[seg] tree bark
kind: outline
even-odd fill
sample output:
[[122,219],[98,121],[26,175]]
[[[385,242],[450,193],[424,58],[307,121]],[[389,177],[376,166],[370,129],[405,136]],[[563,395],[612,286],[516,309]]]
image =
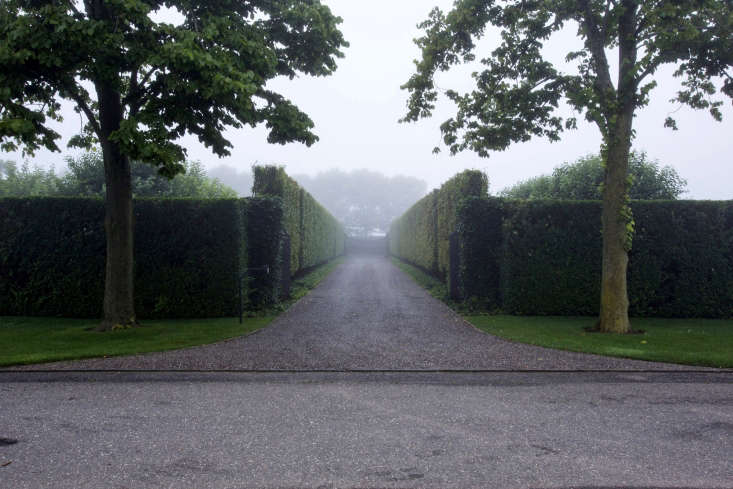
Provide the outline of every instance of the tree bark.
[[103,319],[98,330],[108,330],[118,327],[129,327],[137,324],[134,308],[134,291],[133,224],[131,174],[129,160],[120,150],[119,145],[110,139],[111,133],[119,128],[123,117],[123,111],[120,94],[112,87],[103,83],[97,83],[96,87],[99,101],[100,141],[102,147],[105,171],[106,193],[105,205],[106,209],[105,223],[107,243],[106,254],[105,291],[103,305]]
[[606,142],[606,162],[603,192],[602,231],[603,238],[601,302],[599,328],[601,332],[618,333],[628,333],[631,329],[628,313],[629,302],[627,288],[627,275],[629,240],[627,227],[630,217],[627,210],[628,170],[633,118],[633,105],[618,114],[615,125],[614,138]]

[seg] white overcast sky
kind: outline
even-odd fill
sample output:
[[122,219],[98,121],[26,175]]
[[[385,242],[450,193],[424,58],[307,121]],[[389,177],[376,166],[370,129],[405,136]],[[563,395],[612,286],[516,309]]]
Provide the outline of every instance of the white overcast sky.
[[[226,134],[234,146],[231,157],[220,160],[190,136],[183,140],[191,159],[199,160],[209,168],[223,163],[246,171],[254,162],[281,164],[292,174],[313,174],[334,168],[345,170],[367,168],[391,175],[403,174],[423,178],[431,189],[465,168],[481,169],[488,174],[492,193],[531,176],[551,172],[554,166],[599,150],[600,136],[594,125],[582,124],[578,130],[565,133],[561,143],[552,143],[536,139],[482,159],[472,153],[462,153],[452,158],[445,149],[439,156],[431,152],[440,141],[439,125],[452,114],[449,103],[440,104],[433,118],[410,124],[398,124],[398,119],[404,115],[408,93],[399,88],[414,71],[412,61],[419,53],[412,40],[421,33],[415,26],[425,18],[433,6],[449,9],[453,0],[323,0],[336,15],[343,17],[342,32],[350,43],[335,75],[325,78],[299,78],[293,81],[277,80],[270,85],[289,97],[314,120],[320,141],[310,149],[296,143],[284,146],[267,144],[264,128],[232,130]],[[723,109],[724,121],[718,124],[707,112],[681,108],[669,102],[679,84],[671,75],[672,68],[658,71],[659,87],[652,93],[652,103],[637,114],[635,148],[647,151],[650,157],[675,168],[688,182],[689,193],[684,197],[699,199],[733,199],[733,109],[728,99]],[[440,78],[437,84],[442,88],[471,89],[470,67]],[[558,37],[556,46],[548,51],[553,59],[562,60],[569,44],[576,42],[572,31]],[[63,155],[41,152],[32,160],[43,166],[52,165],[63,170]],[[78,130],[80,118],[69,110],[66,122],[59,129],[66,140]],[[675,132],[663,127],[664,119],[673,111],[681,130]],[[488,37],[478,58],[490,52],[492,39]],[[5,154],[0,157],[21,160],[20,154]]]

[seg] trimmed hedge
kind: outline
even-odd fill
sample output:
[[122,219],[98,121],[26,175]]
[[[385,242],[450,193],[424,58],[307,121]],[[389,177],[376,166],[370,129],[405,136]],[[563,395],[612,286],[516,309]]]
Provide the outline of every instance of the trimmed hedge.
[[501,270],[501,291],[504,310],[512,314],[527,315],[594,315],[598,313],[600,297],[602,243],[601,238],[600,203],[584,201],[515,201],[504,204],[503,243]]
[[283,226],[283,209],[282,202],[279,198],[267,197],[257,197],[242,200],[243,218],[245,223],[246,247],[246,263],[249,268],[247,289],[248,293],[245,309],[272,305],[280,301],[281,253]]
[[[465,297],[474,297],[489,309],[499,309],[512,314],[541,315],[595,315],[599,312],[601,269],[601,202],[563,201],[504,201],[500,199],[467,199],[459,213],[458,229],[461,243],[461,284]],[[636,232],[630,257],[628,280],[631,316],[733,318],[733,202],[655,201],[634,201],[631,206],[636,223]]]
[[281,198],[283,203],[283,225],[291,240],[291,271],[293,275],[328,261],[344,253],[345,233],[341,224],[307,192],[288,176],[283,167],[269,166],[253,166],[254,177],[253,192],[254,196],[275,196]]
[[502,306],[501,279],[501,260],[503,241],[503,231],[504,201],[496,198],[469,197],[462,202],[458,211],[456,229],[461,245],[459,251],[460,268],[459,272],[460,296],[468,299],[475,298],[480,300],[479,308],[489,310],[500,310]]
[[33,315],[62,316],[74,311],[78,317],[101,317],[104,286],[105,257],[104,204],[101,199],[51,198],[0,198],[0,303],[0,315]]
[[664,202],[631,202],[636,224],[636,234],[630,257],[629,274],[630,312],[638,316],[733,318],[733,201],[722,202],[706,201],[668,201]]
[[401,217],[392,224],[389,234],[389,244],[391,253],[419,267],[445,281],[449,270],[449,235],[456,230],[457,224],[456,218],[459,206],[463,199],[469,197],[485,197],[488,192],[488,180],[485,174],[476,170],[466,170],[444,183],[440,189],[434,191],[416,203]]
[[[237,315],[238,307],[238,273],[242,273],[249,263],[268,261],[277,269],[277,254],[280,244],[281,205],[278,199],[204,200],[175,199],[171,200],[143,199],[134,202],[135,226],[135,292],[136,312],[141,318],[213,317]],[[101,199],[67,198],[0,199],[0,315],[17,315],[101,317],[104,288],[105,251],[104,204]],[[244,291],[251,308],[270,303],[278,293],[275,273],[268,276],[252,275],[249,290]]]

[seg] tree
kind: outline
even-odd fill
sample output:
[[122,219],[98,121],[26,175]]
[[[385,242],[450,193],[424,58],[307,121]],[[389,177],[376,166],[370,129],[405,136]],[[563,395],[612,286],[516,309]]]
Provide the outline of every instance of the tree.
[[19,169],[15,162],[6,160],[0,160],[0,197],[40,196],[57,194],[59,190],[60,180],[56,175],[54,169],[44,170],[36,166],[31,168],[28,162],[24,162]]
[[[604,174],[602,155],[590,155],[582,158],[573,163],[566,163],[554,169],[552,175],[544,175],[532,178],[502,191],[500,196],[517,199],[549,199],[600,200]],[[636,200],[675,200],[686,190],[686,180],[682,179],[671,166],[659,167],[658,161],[649,161],[645,152],[631,151],[629,159],[629,173],[631,180],[628,198]]]
[[[234,190],[224,185],[218,180],[209,178],[200,163],[196,161],[191,162],[187,161],[182,162],[183,171],[169,179],[158,174],[155,168],[148,164],[136,161],[130,161],[132,193],[134,197],[183,198],[201,198],[205,199],[228,198],[236,198],[237,194]],[[69,171],[60,181],[57,191],[53,195],[86,196],[95,196],[104,197],[106,188],[103,156],[98,152],[87,152],[75,158],[65,158]]]
[[[346,43],[337,27],[341,20],[317,0],[210,0],[197,2],[172,0],[4,0],[0,12],[0,140],[4,150],[14,150],[21,146],[31,153],[41,147],[56,150],[59,136],[48,123],[60,119],[61,99],[71,100],[86,122],[83,132],[69,141],[72,146],[88,148],[97,143],[101,146],[105,166],[107,255],[103,319],[100,329],[137,324],[133,304],[133,251],[130,159],[152,164],[161,175],[172,177],[183,169],[186,150],[175,142],[186,133],[192,134],[219,156],[230,154],[231,143],[222,135],[225,128],[266,123],[271,143],[301,142],[310,145],[317,141],[310,118],[283,96],[266,88],[267,81],[281,75],[292,79],[299,73],[318,76],[332,73]],[[177,24],[156,20],[165,9],[174,9],[183,20]]]
[[[414,121],[432,114],[438,94],[434,80],[436,72],[448,70],[457,63],[475,61],[476,42],[491,25],[501,30],[501,43],[482,61],[482,71],[474,73],[475,89],[465,95],[449,89],[445,95],[458,106],[456,115],[440,125],[444,141],[453,154],[467,149],[484,156],[538,136],[557,142],[562,132],[577,126],[576,117],[565,118],[559,110],[562,100],[599,128],[603,142],[601,150],[604,162],[602,227],[603,233],[602,285],[599,325],[601,332],[629,332],[626,272],[634,225],[628,205],[628,169],[635,111],[647,104],[656,82],[651,78],[660,66],[673,63],[684,83],[675,100],[697,109],[708,109],[714,118],[720,121],[722,101],[716,97],[716,80],[722,79],[720,93],[733,98],[733,0],[643,0],[457,0],[448,15],[436,8],[420,26],[426,34],[415,41],[422,50],[422,58],[416,62],[416,72],[403,87],[410,92],[408,111],[402,121]],[[544,57],[552,36],[560,30],[575,28],[583,49],[567,52],[567,61],[577,64],[577,73],[564,73]],[[607,56],[614,51],[618,56],[618,67]],[[670,117],[664,123],[674,129],[677,123]],[[617,70],[617,80],[611,76]]]

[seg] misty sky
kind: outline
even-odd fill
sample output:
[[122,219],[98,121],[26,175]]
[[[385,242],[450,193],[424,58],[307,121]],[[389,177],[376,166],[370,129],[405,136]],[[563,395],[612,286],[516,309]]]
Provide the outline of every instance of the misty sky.
[[[351,45],[334,76],[326,78],[302,78],[294,80],[276,80],[271,85],[289,97],[315,121],[320,142],[310,148],[297,144],[278,146],[266,144],[266,130],[249,128],[226,133],[234,146],[232,157],[219,159],[191,137],[183,139],[190,159],[200,160],[207,168],[224,164],[247,170],[254,162],[283,164],[291,174],[312,174],[332,168],[349,169],[368,168],[390,176],[401,174],[423,178],[431,189],[465,168],[476,168],[488,173],[492,194],[520,180],[551,171],[554,166],[599,150],[600,136],[595,126],[581,124],[579,130],[565,133],[560,144],[537,140],[514,146],[485,160],[472,153],[462,153],[452,158],[445,149],[439,156],[431,152],[440,142],[439,125],[452,114],[450,103],[440,104],[433,118],[410,124],[398,124],[398,119],[404,115],[408,92],[399,89],[414,71],[412,60],[420,54],[411,40],[420,34],[415,25],[425,19],[432,6],[450,8],[453,0],[372,0],[367,2],[350,0],[323,0],[335,13],[343,18],[342,31]],[[675,168],[688,182],[689,193],[683,197],[702,199],[733,199],[733,110],[728,99],[723,108],[724,121],[718,124],[706,111],[694,111],[668,102],[680,84],[671,76],[672,68],[658,71],[659,86],[652,94],[652,103],[637,114],[635,148],[647,151],[650,157]],[[469,67],[438,78],[438,87],[468,90],[472,87]],[[569,48],[578,46],[573,31],[558,35],[547,54],[560,63]],[[80,124],[78,116],[68,109],[65,124],[58,129],[66,140],[77,132]],[[39,152],[33,161],[43,166],[51,164],[62,170],[63,155]],[[663,127],[664,118],[674,112],[680,130],[675,132]],[[494,38],[490,35],[483,43],[479,58],[489,53]],[[0,158],[21,160],[21,155],[4,153]]]

